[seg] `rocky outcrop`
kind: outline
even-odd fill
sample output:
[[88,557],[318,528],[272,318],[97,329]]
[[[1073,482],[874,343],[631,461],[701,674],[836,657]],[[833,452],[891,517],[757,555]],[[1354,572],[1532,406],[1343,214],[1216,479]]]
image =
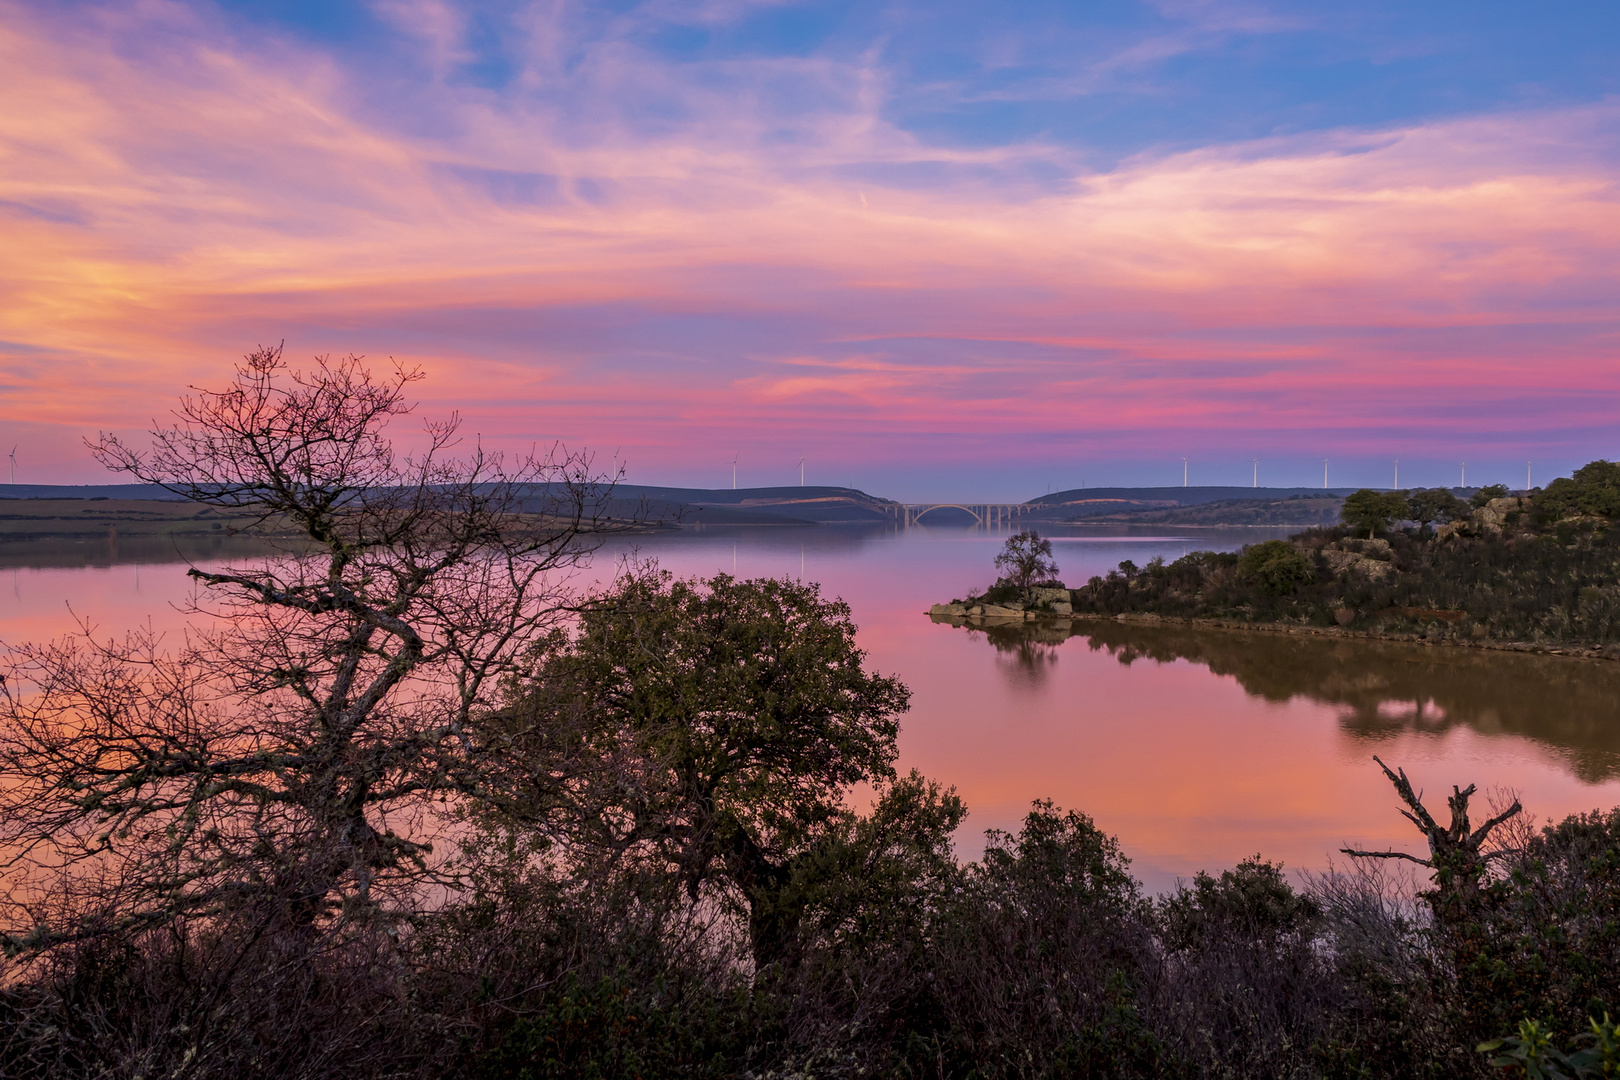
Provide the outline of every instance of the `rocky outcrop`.
[[[1050,609],[1038,609],[1022,604],[954,603],[933,605],[927,613],[933,618],[951,620],[1033,620],[1053,616],[1068,616],[1073,614],[1072,603],[1051,603]],[[1068,590],[1062,590],[1064,597],[1068,596]]]
[[1073,614],[1072,593],[1066,586],[1040,586],[1030,589],[1028,603],[1014,601],[998,604],[975,601],[933,605],[928,612],[931,617],[950,619],[1036,619],[1048,616],[1069,616]]
[[1376,582],[1385,579],[1394,571],[1390,561],[1391,549],[1388,541],[1380,539],[1359,539],[1345,538],[1323,549],[1321,554],[1335,575],[1354,571]]
[[1499,532],[1508,523],[1510,516],[1527,511],[1531,508],[1531,499],[1521,497],[1505,497],[1490,500],[1486,505],[1475,510],[1473,516],[1473,523],[1486,530]]

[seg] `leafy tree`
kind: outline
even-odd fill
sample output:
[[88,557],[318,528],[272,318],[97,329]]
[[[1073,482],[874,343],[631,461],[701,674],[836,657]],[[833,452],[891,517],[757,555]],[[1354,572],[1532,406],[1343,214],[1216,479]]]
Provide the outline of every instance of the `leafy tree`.
[[1370,537],[1387,530],[1392,522],[1406,518],[1410,511],[1406,496],[1396,491],[1382,492],[1369,489],[1360,489],[1346,498],[1340,514],[1344,523],[1357,532],[1365,530]]
[[1480,488],[1469,500],[1469,504],[1476,509],[1485,507],[1491,500],[1507,497],[1510,493],[1508,487],[1503,484],[1493,484]]
[[830,837],[851,827],[844,801],[854,784],[893,782],[899,715],[908,707],[909,691],[899,680],[867,671],[846,603],[822,598],[816,585],[769,579],[678,579],[654,568],[634,571],[583,608],[577,634],[553,643],[515,693],[515,702],[486,721],[487,745],[513,762],[508,812],[570,839],[641,858],[658,872],[680,875],[694,899],[706,883],[716,882],[745,908],[755,960],[761,966],[790,958],[806,903],[793,884],[802,862]]
[[1446,522],[1464,519],[1469,516],[1469,506],[1448,489],[1444,488],[1414,490],[1408,498],[1408,517],[1424,528],[1435,522]]
[[9,949],[38,950],[96,935],[251,913],[259,926],[297,930],[400,914],[417,886],[440,879],[433,857],[433,806],[480,789],[480,762],[468,751],[468,721],[499,703],[499,686],[555,622],[565,597],[551,572],[577,564],[589,549],[591,477],[581,457],[523,458],[512,467],[480,453],[454,461],[455,421],[428,424],[425,449],[415,458],[397,457],[384,431],[389,421],[412,411],[403,394],[421,373],[403,368],[379,379],[354,356],[291,371],[276,348],[251,353],[227,386],[183,400],[174,426],[152,432],[149,452],[104,435],[91,449],[103,464],[201,504],[253,515],[293,541],[292,550],[263,564],[189,573],[205,589],[218,621],[169,653],[148,633],[110,644],[83,638],[13,649],[0,687],[0,836],[9,858],[0,926]]
[[1574,472],[1572,477],[1554,479],[1536,498],[1536,506],[1547,517],[1553,520],[1576,515],[1612,518],[1620,515],[1620,464],[1599,460],[1587,464]]
[[1027,596],[1029,588],[1056,578],[1058,567],[1052,557],[1051,540],[1042,538],[1034,530],[1026,530],[1013,535],[1007,539],[1001,552],[996,555],[994,565],[1004,574],[1000,583],[1011,585]]
[[1238,564],[1239,575],[1257,584],[1268,595],[1281,596],[1293,593],[1296,589],[1316,581],[1316,568],[1314,562],[1286,540],[1272,540],[1245,547]]

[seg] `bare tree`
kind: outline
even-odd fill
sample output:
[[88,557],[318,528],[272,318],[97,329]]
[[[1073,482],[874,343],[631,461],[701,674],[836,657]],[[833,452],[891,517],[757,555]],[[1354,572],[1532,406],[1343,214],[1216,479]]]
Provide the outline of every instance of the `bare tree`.
[[1433,871],[1435,890],[1429,895],[1436,914],[1444,918],[1465,909],[1478,893],[1490,860],[1506,853],[1502,850],[1486,850],[1486,843],[1493,831],[1523,811],[1518,799],[1476,828],[1472,827],[1468,807],[1477,787],[1470,785],[1463,790],[1454,786],[1448,801],[1451,817],[1449,826],[1442,827],[1425,807],[1402,769],[1393,771],[1375,756],[1374,761],[1378,763],[1408,808],[1401,814],[1423,831],[1431,852],[1427,859],[1402,852],[1341,849],[1346,854],[1360,858],[1396,859],[1414,862]]
[[379,378],[353,356],[292,371],[277,347],[250,354],[224,390],[197,390],[143,452],[107,435],[90,446],[101,463],[199,503],[246,513],[287,542],[286,554],[255,565],[191,571],[215,620],[171,650],[148,633],[99,644],[90,635],[11,648],[0,696],[0,841],[7,853],[2,929],[9,949],[31,951],[105,932],[250,910],[264,924],[296,928],[381,914],[444,869],[432,849],[443,804],[479,794],[481,770],[468,719],[497,703],[500,683],[557,623],[569,604],[568,575],[593,546],[610,486],[591,474],[588,456],[561,450],[508,462],[477,449],[457,460],[457,419],[427,424],[421,452],[397,454],[384,429],[412,409],[404,395],[422,373],[401,368]]
[[1006,584],[1017,588],[1026,598],[1032,586],[1055,578],[1059,568],[1052,557],[1051,540],[1040,537],[1034,530],[1025,530],[1011,536],[1005,541],[1002,551],[995,556],[994,565],[1004,574],[997,584]]

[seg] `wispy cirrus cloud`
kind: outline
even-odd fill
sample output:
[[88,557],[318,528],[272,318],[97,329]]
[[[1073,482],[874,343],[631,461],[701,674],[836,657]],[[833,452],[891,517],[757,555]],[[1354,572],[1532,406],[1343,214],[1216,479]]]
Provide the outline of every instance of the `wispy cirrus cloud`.
[[[1315,444],[1332,453],[1376,453],[1398,438],[1414,454],[1458,446],[1564,447],[1609,429],[1617,390],[1620,105],[1612,102],[1138,153],[1106,171],[1087,170],[1077,149],[1040,138],[980,146],[933,140],[898,126],[887,108],[895,76],[877,52],[672,58],[644,45],[661,8],[583,32],[567,9],[525,9],[513,15],[512,69],[499,89],[456,80],[471,59],[465,13],[439,2],[381,6],[429,73],[386,92],[320,49],[286,39],[250,40],[209,10],[174,4],[85,9],[66,19],[13,5],[0,22],[0,65],[9,75],[0,110],[0,280],[6,422],[29,425],[76,470],[69,447],[82,430],[142,424],[186,384],[215,378],[234,353],[284,337],[292,350],[392,354],[429,367],[434,401],[459,407],[492,439],[557,435],[641,452],[673,478],[721,445],[819,440],[825,454],[860,463],[876,455],[920,470],[1029,453],[1162,454],[1166,437],[1212,447]],[[722,24],[745,9],[722,4],[685,17]]]

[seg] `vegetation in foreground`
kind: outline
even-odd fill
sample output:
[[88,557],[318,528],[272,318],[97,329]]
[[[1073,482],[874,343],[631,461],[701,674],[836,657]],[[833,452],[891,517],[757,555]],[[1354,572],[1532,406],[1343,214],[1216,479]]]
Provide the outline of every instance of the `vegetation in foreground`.
[[[415,373],[380,382],[350,359],[291,374],[274,351],[254,354],[229,388],[191,400],[149,453],[103,442],[103,460],[192,498],[299,522],[310,549],[241,568],[193,572],[222,618],[167,652],[147,635],[113,643],[82,638],[13,648],[0,689],[0,828],[8,851],[1,908],[0,1071],[9,1077],[1204,1077],[1471,1077],[1508,1069],[1613,1076],[1611,1005],[1620,991],[1620,813],[1581,816],[1538,830],[1513,805],[1471,822],[1472,789],[1454,792],[1438,822],[1399,772],[1386,770],[1431,856],[1369,851],[1298,889],[1261,857],[1158,898],[1144,896],[1117,844],[1084,815],[1038,802],[1015,834],[991,833],[981,860],[960,862],[950,841],[966,810],[950,789],[893,768],[906,687],[866,668],[846,606],[792,581],[678,580],[645,566],[584,595],[556,584],[594,532],[564,501],[542,518],[520,517],[514,485],[546,481],[559,494],[595,483],[583,458],[445,461],[454,428],[431,426],[425,454],[399,460],[380,433]],[[1008,571],[1038,581],[1050,558],[1036,542],[1014,552]],[[1415,889],[1385,869],[1415,863]]]

